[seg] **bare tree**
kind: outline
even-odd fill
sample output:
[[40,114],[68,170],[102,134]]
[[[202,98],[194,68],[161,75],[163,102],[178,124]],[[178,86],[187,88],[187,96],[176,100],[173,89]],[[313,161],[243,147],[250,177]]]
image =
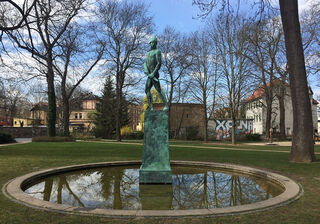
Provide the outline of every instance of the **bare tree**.
[[297,0],[289,2],[283,0],[279,0],[280,4],[281,17],[285,36],[285,41],[289,75],[293,110],[293,135],[291,152],[291,156],[290,160],[293,162],[312,162],[316,160],[314,152],[313,131],[312,115],[306,73],[303,48],[300,30],[300,26],[298,12],[298,4]]
[[215,51],[213,43],[209,33],[205,31],[193,33],[192,49],[194,56],[194,61],[192,67],[192,71],[190,75],[190,81],[191,85],[190,87],[190,91],[192,95],[195,100],[203,105],[203,111],[204,111],[202,120],[204,125],[203,133],[205,143],[208,141],[208,115],[211,114],[209,110],[209,102],[211,94],[215,97],[216,89],[218,78],[217,70],[218,64],[217,60],[218,56]]
[[[313,136],[312,117],[311,106],[309,97],[306,73],[303,49],[301,37],[298,9],[298,1],[296,0],[291,1],[279,0],[280,9],[285,39],[286,52],[288,64],[293,111],[293,118],[294,122],[293,127],[293,135],[291,152],[291,156],[290,160],[293,162],[302,162],[309,163],[316,160],[314,152]],[[205,17],[211,13],[218,3],[222,3],[222,10],[225,6],[230,7],[230,0],[193,0],[193,4],[198,5],[200,10],[202,11],[202,17]],[[263,10],[265,5],[269,4],[270,0],[259,0],[260,4],[260,9]]]
[[212,32],[216,34],[214,38],[217,51],[218,56],[219,54],[219,69],[221,72],[221,85],[226,94],[226,98],[231,119],[232,119],[232,144],[236,144],[236,122],[240,113],[240,106],[243,99],[247,94],[250,87],[249,72],[250,71],[249,60],[243,55],[246,55],[248,50],[244,26],[244,19],[231,13],[221,13],[216,20],[214,28]]
[[42,66],[45,70],[44,74],[47,82],[48,104],[48,132],[49,136],[55,136],[56,116],[56,101],[54,83],[55,78],[54,75],[54,60],[57,55],[56,49],[61,38],[74,18],[76,17],[83,8],[85,0],[50,1],[46,0],[36,1],[34,6],[26,19],[29,25],[21,29],[10,31],[4,31],[13,42],[14,46],[25,52],[31,54],[33,59]]
[[166,27],[160,37],[160,48],[163,55],[162,62],[162,70],[166,79],[167,86],[169,85],[168,95],[169,115],[170,113],[170,106],[174,99],[175,96],[177,101],[179,98],[179,94],[177,86],[177,83],[184,78],[192,64],[193,59],[192,48],[190,45],[190,38],[176,31],[171,27]]
[[319,22],[320,18],[320,1],[313,1],[315,2],[310,1],[310,9],[303,12],[301,20],[301,30],[303,46],[305,57],[307,73],[317,75],[320,70],[320,28]]
[[265,132],[267,137],[269,137],[269,131],[272,127],[271,128],[272,110],[272,105],[275,99],[275,94],[274,89],[276,74],[276,67],[277,63],[276,60],[282,35],[283,34],[277,17],[270,16],[266,16],[264,19],[249,25],[248,29],[247,38],[249,45],[246,57],[247,57],[254,66],[259,69],[257,73],[253,72],[252,73],[259,84],[262,84],[262,88],[266,99],[266,115]]
[[142,2],[130,2],[126,1],[105,1],[99,5],[99,16],[106,32],[106,47],[105,51],[107,60],[110,60],[106,65],[110,74],[115,77],[116,91],[116,140],[121,141],[120,129],[122,125],[121,122],[123,103],[123,91],[126,86],[134,84],[133,79],[129,79],[134,70],[143,68],[143,56],[145,52],[146,43],[153,28],[152,17],[148,15],[147,6]]
[[69,134],[70,100],[75,90],[91,72],[99,62],[103,55],[105,47],[105,43],[99,39],[95,33],[94,26],[87,25],[82,27],[76,24],[69,27],[62,37],[59,46],[61,49],[61,54],[56,57],[54,61],[54,68],[60,79],[61,96],[62,104],[62,123],[64,135],[68,136]]
[[[27,18],[35,5],[37,1],[38,0],[33,0],[30,5],[30,1],[26,0],[23,2],[22,6],[18,4],[11,0],[0,0],[0,31],[6,31],[15,30],[24,26],[27,26],[28,24]],[[3,36],[1,32],[0,37]]]

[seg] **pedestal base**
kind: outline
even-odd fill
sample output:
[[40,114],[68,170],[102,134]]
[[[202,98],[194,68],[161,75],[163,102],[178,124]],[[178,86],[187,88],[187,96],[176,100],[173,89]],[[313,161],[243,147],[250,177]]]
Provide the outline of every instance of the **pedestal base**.
[[142,164],[139,171],[139,183],[157,184],[164,183],[162,184],[172,183],[172,174],[170,166],[169,154],[168,127],[168,112],[162,111],[145,111],[144,132],[144,138],[143,157]]

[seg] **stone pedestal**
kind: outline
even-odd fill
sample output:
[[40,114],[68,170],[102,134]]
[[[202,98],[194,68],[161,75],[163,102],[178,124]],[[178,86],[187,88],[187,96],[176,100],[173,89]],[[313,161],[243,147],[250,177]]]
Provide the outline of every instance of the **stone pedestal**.
[[168,127],[168,112],[162,111],[145,111],[144,132],[144,136],[143,157],[142,164],[139,171],[139,182],[147,184],[168,184],[172,183],[172,174],[170,166],[169,154]]

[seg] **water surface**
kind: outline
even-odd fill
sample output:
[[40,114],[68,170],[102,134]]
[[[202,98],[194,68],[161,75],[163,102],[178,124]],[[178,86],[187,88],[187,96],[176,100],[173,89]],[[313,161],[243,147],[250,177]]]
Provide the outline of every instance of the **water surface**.
[[66,173],[48,177],[34,184],[26,189],[25,193],[39,199],[56,203],[88,208],[118,209],[129,210],[178,210],[193,209],[216,208],[228,207],[253,203],[269,199],[282,193],[283,189],[275,184],[266,180],[227,172],[211,168],[172,166],[173,180],[171,185],[139,185],[139,166],[118,166],[104,168],[90,169]]

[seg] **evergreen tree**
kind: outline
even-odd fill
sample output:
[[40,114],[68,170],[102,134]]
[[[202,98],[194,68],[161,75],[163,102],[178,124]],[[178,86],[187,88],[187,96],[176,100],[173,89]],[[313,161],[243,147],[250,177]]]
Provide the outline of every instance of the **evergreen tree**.
[[113,82],[110,76],[107,76],[104,86],[103,92],[101,98],[97,104],[94,125],[95,123],[95,128],[94,132],[96,137],[108,138],[112,138],[115,131],[116,126],[115,119],[115,111],[116,105],[115,92]]

